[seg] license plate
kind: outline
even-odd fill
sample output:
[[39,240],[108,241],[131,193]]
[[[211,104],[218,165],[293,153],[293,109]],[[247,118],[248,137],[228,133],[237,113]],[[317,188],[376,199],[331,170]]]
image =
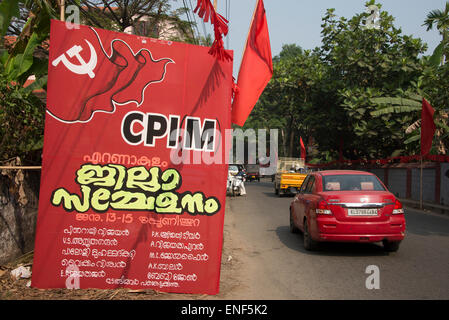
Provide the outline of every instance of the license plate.
[[378,209],[374,209],[370,208],[372,209],[348,209],[348,215],[351,216],[377,216],[378,214]]

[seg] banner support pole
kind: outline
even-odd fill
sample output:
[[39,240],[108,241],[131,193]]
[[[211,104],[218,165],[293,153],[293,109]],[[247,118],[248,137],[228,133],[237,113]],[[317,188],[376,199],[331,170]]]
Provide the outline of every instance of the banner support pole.
[[65,0],[60,0],[60,19],[61,21],[65,21]]
[[41,170],[42,168],[42,166],[0,166],[0,170]]

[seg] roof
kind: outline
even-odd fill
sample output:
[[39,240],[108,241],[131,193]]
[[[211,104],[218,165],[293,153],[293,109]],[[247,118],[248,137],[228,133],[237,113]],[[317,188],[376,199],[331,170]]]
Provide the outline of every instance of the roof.
[[5,47],[7,46],[11,46],[16,42],[17,36],[4,36],[3,43]]

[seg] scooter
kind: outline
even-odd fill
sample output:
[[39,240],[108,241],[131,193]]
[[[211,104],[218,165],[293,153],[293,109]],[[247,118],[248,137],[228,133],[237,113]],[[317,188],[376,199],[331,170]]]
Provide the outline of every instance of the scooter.
[[242,186],[244,186],[243,184],[245,180],[246,179],[242,176],[234,176],[230,175],[228,176],[227,185],[227,192],[231,194],[232,194],[233,198],[236,195],[241,195]]

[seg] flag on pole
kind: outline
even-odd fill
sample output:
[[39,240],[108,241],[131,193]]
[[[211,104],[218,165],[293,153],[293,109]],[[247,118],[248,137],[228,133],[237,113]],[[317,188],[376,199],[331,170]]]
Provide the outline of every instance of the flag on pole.
[[246,120],[272,76],[273,72],[271,49],[265,10],[263,0],[258,0],[251,24],[238,76],[237,85],[238,89],[236,92],[232,107],[232,122],[238,125],[243,126]]
[[198,0],[196,8],[194,9],[194,13],[196,13],[206,22],[210,21],[214,28],[214,33],[215,39],[208,53],[216,57],[220,60],[232,60],[232,56],[224,50],[224,46],[223,37],[227,35],[229,30],[228,25],[229,21],[221,15],[216,12],[216,0],[213,6],[210,0]]
[[421,157],[429,153],[431,148],[434,135],[436,128],[433,118],[434,110],[430,104],[423,98],[422,108],[421,131]]
[[300,141],[301,149],[300,154],[301,152],[300,158],[305,160],[306,158],[306,149],[303,142],[302,137],[300,137]]

